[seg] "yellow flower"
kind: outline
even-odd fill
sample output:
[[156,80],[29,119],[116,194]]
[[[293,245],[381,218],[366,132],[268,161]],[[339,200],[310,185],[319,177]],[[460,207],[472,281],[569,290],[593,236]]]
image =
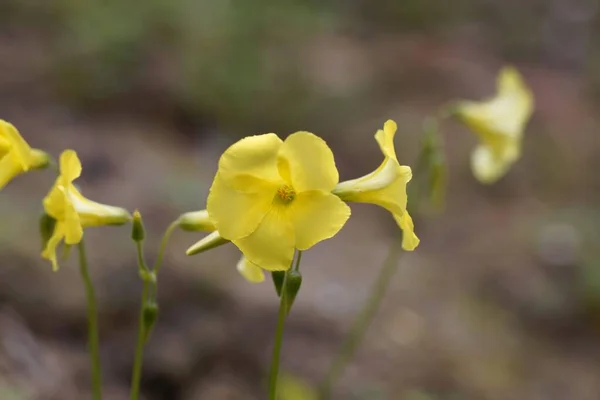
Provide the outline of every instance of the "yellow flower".
[[[208,250],[228,242],[228,241],[222,238],[216,228],[213,221],[210,218],[206,209],[201,211],[189,212],[182,215],[178,218],[178,226],[185,230],[192,231],[201,231],[212,232],[189,248],[186,253],[188,255],[194,255]],[[264,274],[262,269],[242,256],[237,265],[238,272],[247,280],[252,283],[259,283],[264,281]]]
[[31,148],[21,136],[16,128],[8,122],[0,119],[0,190],[15,177],[32,169],[37,169],[46,167],[49,163],[49,156],[44,152],[40,150]]
[[497,95],[493,98],[482,102],[462,101],[458,103],[456,113],[460,120],[478,135],[480,143],[472,153],[471,162],[471,168],[476,178],[483,183],[493,183],[503,176],[520,155],[522,137],[525,126],[533,111],[533,97],[531,92],[516,69],[511,67],[506,67],[501,70],[497,79]]
[[74,180],[81,175],[82,166],[74,150],[65,150],[60,157],[60,174],[47,196],[43,199],[43,203],[46,213],[56,220],[56,223],[52,237],[46,242],[46,247],[42,253],[42,257],[51,261],[53,266],[53,270],[57,270],[56,248],[63,238],[67,245],[77,244],[82,240],[84,227],[108,225],[120,225],[128,222],[131,218],[130,214],[124,209],[94,202],[84,197],[73,184]]
[[208,212],[222,238],[232,241],[242,252],[250,262],[268,270],[287,270],[294,256],[294,249],[306,250],[321,241],[332,237],[341,229],[349,217],[350,209],[343,201],[331,193],[339,179],[332,152],[323,140],[308,132],[296,132],[283,141],[273,133],[247,137],[229,147],[220,158],[217,172],[209,193],[207,204]]
[[377,204],[390,212],[403,232],[403,238],[402,245],[405,250],[412,251],[418,246],[419,240],[415,234],[413,222],[406,208],[408,199],[406,189],[407,183],[412,179],[412,172],[410,167],[400,165],[397,159],[393,141],[397,128],[396,122],[389,120],[384,124],[384,129],[376,131],[375,138],[384,156],[384,160],[374,172],[356,179],[339,183],[332,192],[345,201]]

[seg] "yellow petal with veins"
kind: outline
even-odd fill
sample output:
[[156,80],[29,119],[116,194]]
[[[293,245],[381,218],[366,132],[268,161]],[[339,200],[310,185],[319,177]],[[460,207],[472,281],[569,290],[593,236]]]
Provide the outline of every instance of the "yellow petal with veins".
[[243,238],[232,241],[252,263],[259,265],[264,269],[272,271],[289,269],[293,258],[294,253],[295,241],[294,230],[287,216],[286,206],[274,204],[270,211],[266,214],[261,222],[251,234]]
[[350,216],[350,208],[338,197],[328,192],[318,191],[300,192],[290,206],[288,212],[295,234],[295,247],[300,250],[306,250],[323,240],[331,238],[339,232]]
[[296,132],[288,137],[283,143],[279,152],[278,159],[278,168],[281,176],[296,192],[300,192],[314,190],[331,191],[339,181],[339,175],[335,163],[333,153],[324,140],[309,132]]

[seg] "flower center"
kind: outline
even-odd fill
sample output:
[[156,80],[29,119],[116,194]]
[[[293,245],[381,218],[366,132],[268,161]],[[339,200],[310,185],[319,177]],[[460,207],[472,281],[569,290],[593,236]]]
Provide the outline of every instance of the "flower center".
[[277,198],[283,202],[288,203],[294,200],[296,193],[292,187],[288,185],[285,185],[278,188],[276,194]]

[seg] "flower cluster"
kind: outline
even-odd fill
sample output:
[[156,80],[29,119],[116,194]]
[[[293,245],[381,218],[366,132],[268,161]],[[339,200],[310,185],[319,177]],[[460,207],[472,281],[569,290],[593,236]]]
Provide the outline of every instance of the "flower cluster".
[[324,140],[308,132],[297,132],[282,140],[272,133],[244,138],[227,149],[220,158],[217,171],[209,193],[206,210],[185,214],[180,217],[180,224],[184,229],[213,232],[188,249],[189,256],[230,241],[244,254],[237,267],[241,274],[252,283],[264,280],[263,270],[278,271],[289,269],[295,250],[307,250],[316,244],[337,234],[349,218],[351,212],[347,202],[358,202],[375,204],[389,210],[403,232],[403,249],[413,251],[420,242],[415,234],[412,220],[407,210],[407,185],[412,176],[411,167],[400,165],[397,159],[393,140],[397,128],[395,122],[390,120],[374,135],[385,159],[376,170],[362,177],[341,183],[332,152]]
[[[324,140],[309,132],[295,132],[283,140],[273,133],[247,137],[231,145],[220,157],[217,171],[211,186],[205,210],[183,214],[175,223],[183,229],[210,233],[187,250],[189,256],[231,242],[244,254],[237,267],[241,274],[253,283],[264,280],[264,271],[284,271],[289,269],[296,250],[303,251],[338,234],[352,213],[347,203],[355,202],[375,204],[388,210],[402,231],[402,248],[410,252],[419,245],[412,218],[407,210],[407,186],[412,178],[412,170],[398,161],[394,144],[397,125],[389,119],[374,137],[383,155],[383,161],[372,173],[340,183],[333,153]],[[498,76],[498,95],[483,102],[459,101],[452,113],[477,134],[481,142],[472,153],[471,164],[475,177],[482,182],[491,183],[503,176],[520,155],[523,132],[533,108],[533,97],[519,73],[513,67],[505,67]],[[41,255],[52,263],[53,269],[58,269],[56,249],[62,240],[67,246],[81,242],[84,227],[125,224],[132,219],[130,213],[122,208],[101,204],[85,198],[72,182],[81,175],[82,166],[74,150],[64,150],[59,159],[59,175],[43,202],[46,214],[55,222]],[[48,166],[51,158],[44,152],[30,147],[12,124],[0,119],[0,189],[17,176],[30,170]]]

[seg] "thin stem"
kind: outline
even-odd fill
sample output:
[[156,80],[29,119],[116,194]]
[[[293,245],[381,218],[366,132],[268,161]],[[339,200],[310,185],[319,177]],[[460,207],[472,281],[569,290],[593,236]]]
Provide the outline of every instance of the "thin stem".
[[397,270],[397,264],[401,249],[399,243],[394,241],[387,256],[376,280],[371,289],[367,300],[350,329],[333,361],[325,378],[320,386],[320,399],[325,400],[330,399],[333,386],[344,370],[349,361],[351,360],[369,327],[388,289],[394,275]]
[[178,226],[178,221],[174,221],[174,222],[170,224],[163,235],[156,260],[153,269],[154,273],[157,274],[161,266],[163,261],[166,248],[171,235]]
[[[281,349],[285,324],[285,320],[287,315],[287,292],[286,287],[288,280],[289,269],[284,276],[284,280],[282,284],[278,316],[274,341],[271,365],[269,377],[269,400],[277,400],[277,389],[279,370]],[[294,271],[298,271],[301,258],[301,251],[296,251],[295,263],[293,266]]]
[[[157,257],[152,270],[156,277],[162,265],[164,258],[166,247],[173,232],[179,225],[178,221],[175,221],[169,225],[162,237],[158,252]],[[152,285],[151,290],[150,296],[155,300],[157,296],[157,281],[155,280]]]
[[293,269],[295,271],[299,271],[302,255],[302,251],[297,251],[296,254],[296,260]]
[[78,245],[80,271],[84,284],[86,294],[88,326],[88,349],[90,356],[92,379],[92,396],[93,400],[102,400],[101,365],[99,351],[98,314],[94,287],[88,269],[88,265],[85,247],[83,238]]
[[143,247],[141,242],[136,242],[137,252],[138,268],[141,275],[143,284],[139,320],[138,333],[132,376],[130,396],[130,400],[138,400],[140,391],[140,385],[142,373],[142,369],[144,349],[146,335],[145,334],[145,329],[144,314],[150,287],[150,281],[147,276],[150,272],[145,263],[143,256]]

